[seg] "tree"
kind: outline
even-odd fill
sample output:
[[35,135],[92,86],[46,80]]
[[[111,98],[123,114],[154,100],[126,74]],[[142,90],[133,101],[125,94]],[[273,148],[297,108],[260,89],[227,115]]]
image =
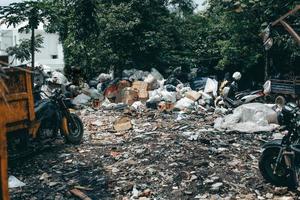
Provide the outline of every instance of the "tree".
[[[6,51],[7,52],[9,56],[13,56],[15,58],[12,60],[16,59],[21,61],[22,62],[30,60],[31,56],[32,57],[31,47],[31,43],[32,45],[31,39],[24,39],[20,41],[20,43],[12,47],[7,48]],[[34,51],[36,52],[40,52],[39,48],[42,48],[43,41],[43,37],[40,35],[36,35],[35,38],[34,47]]]
[[25,22],[26,24],[19,29],[20,32],[24,31],[28,32],[31,31],[31,46],[30,44],[31,57],[32,67],[34,67],[35,57],[34,58],[35,48],[35,37],[34,30],[38,28],[39,24],[44,23],[49,18],[51,11],[50,7],[45,7],[45,3],[38,1],[24,1],[26,2],[17,3],[13,3],[8,6],[1,6],[0,9],[0,18],[1,24],[6,24],[7,26],[8,27],[13,26],[15,27],[20,24]]
[[[80,66],[87,78],[90,78],[113,67],[118,74],[125,68],[131,68],[148,69],[152,67],[156,67],[163,72],[169,68],[178,66],[177,57],[177,53],[182,47],[176,20],[182,16],[170,9],[170,4],[175,5],[186,17],[193,8],[190,0],[163,1],[159,0],[148,1],[136,0],[120,0],[106,1],[102,0],[98,1],[92,0],[85,1],[79,0],[46,0],[51,3],[55,11],[48,30],[58,32],[62,41],[64,47],[65,61],[67,71],[72,65]],[[181,61],[185,64],[189,62]]]

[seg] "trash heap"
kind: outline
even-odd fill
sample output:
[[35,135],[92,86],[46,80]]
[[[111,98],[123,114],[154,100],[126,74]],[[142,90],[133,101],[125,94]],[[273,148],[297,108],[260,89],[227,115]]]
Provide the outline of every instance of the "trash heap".
[[208,78],[193,90],[189,84],[184,84],[179,80],[172,77],[165,79],[156,69],[152,68],[151,72],[132,69],[123,71],[121,79],[116,79],[112,80],[113,77],[108,74],[101,74],[94,80],[90,81],[89,85],[86,84],[82,91],[82,93],[75,97],[74,102],[75,104],[86,105],[91,105],[96,108],[101,106],[105,108],[113,108],[125,106],[130,106],[136,109],[148,108],[153,109],[157,109],[161,111],[170,111],[175,110],[179,111],[188,110],[201,110],[206,111],[209,109],[213,109],[213,100],[217,95],[218,83],[216,80]]
[[[222,116],[215,120],[215,128],[218,130],[223,130],[243,132],[258,132],[271,131],[277,128],[276,113],[270,106],[259,103],[249,104],[243,105],[233,110],[215,106],[215,100],[219,98],[218,89],[219,83],[213,78],[199,78],[190,83],[183,83],[172,75],[166,79],[155,69],[153,67],[150,72],[134,69],[128,70],[124,70],[122,74],[122,78],[113,79],[113,74],[100,74],[95,80],[91,80],[88,84],[83,84],[80,94],[75,97],[73,103],[86,107],[91,107],[96,110],[101,108],[106,109],[120,109],[129,108],[142,113],[148,109],[170,112],[170,111],[179,112],[178,119],[180,119],[180,113],[203,112],[211,112]],[[232,112],[234,113],[225,117],[223,116]]]

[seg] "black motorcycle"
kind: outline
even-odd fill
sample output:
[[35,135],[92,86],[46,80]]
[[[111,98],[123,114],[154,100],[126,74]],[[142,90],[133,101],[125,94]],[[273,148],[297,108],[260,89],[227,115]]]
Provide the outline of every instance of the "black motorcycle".
[[[70,112],[70,108],[73,108],[74,105],[72,104],[70,99],[66,98],[62,93],[61,89],[55,89],[51,95],[44,99],[40,98],[36,98],[40,95],[35,95],[35,114],[36,120],[28,131],[28,134],[20,133],[9,134],[8,137],[8,148],[9,152],[13,152],[12,155],[16,155],[18,157],[19,153],[27,155],[29,153],[34,149],[40,149],[46,144],[53,141],[58,137],[58,132],[62,135],[67,143],[75,144],[79,144],[82,139],[84,130],[82,120],[75,114]],[[38,93],[42,93],[40,90]]]
[[282,139],[279,139],[268,142],[263,146],[263,151],[259,161],[259,168],[262,175],[266,181],[277,186],[287,186],[291,188],[298,188],[298,178],[300,166],[300,145],[299,141],[300,137],[300,110],[295,103],[289,103],[284,106],[281,112],[278,116],[278,121],[285,131],[285,134]]

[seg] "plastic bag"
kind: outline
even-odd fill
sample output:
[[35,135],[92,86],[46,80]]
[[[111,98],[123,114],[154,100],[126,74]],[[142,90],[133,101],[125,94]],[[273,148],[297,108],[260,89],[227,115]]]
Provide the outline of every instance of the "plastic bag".
[[176,101],[176,92],[161,91],[160,94],[161,98],[163,101],[175,103]]
[[107,81],[112,80],[112,76],[109,74],[101,73],[97,78],[97,79],[99,82],[103,82]]
[[157,80],[163,80],[164,78],[160,73],[159,71],[154,68],[152,68],[151,71],[152,76]]
[[206,83],[204,91],[206,93],[212,93],[214,97],[215,96],[216,98],[217,94],[218,86],[218,82],[216,80],[208,78],[206,82]]
[[61,72],[56,71],[52,72],[51,78],[47,80],[57,84],[66,85],[70,82],[68,80]]
[[74,104],[79,105],[87,104],[91,99],[91,97],[84,94],[80,94],[74,98],[73,101]]
[[266,96],[267,95],[271,93],[271,82],[269,79],[268,82],[267,80],[263,86],[264,89],[263,92]]
[[214,127],[217,129],[225,129],[233,131],[252,133],[264,131],[269,131],[274,130],[277,126],[277,113],[269,107],[263,104],[259,103],[250,103],[241,106],[235,109],[232,114],[228,115],[223,118],[217,119]]
[[22,187],[26,185],[26,184],[19,180],[14,176],[9,176],[8,181],[8,186],[9,188],[13,188]]
[[187,109],[192,108],[193,108],[194,104],[195,105],[193,100],[192,100],[188,98],[185,97],[181,99],[177,102],[176,103],[174,107],[178,109],[183,110],[187,108]]

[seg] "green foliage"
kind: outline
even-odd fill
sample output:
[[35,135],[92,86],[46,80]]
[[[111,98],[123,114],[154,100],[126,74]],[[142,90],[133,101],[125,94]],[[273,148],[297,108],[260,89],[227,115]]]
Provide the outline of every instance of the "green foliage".
[[0,6],[0,18],[1,24],[6,24],[8,28],[9,27],[11,26],[15,27],[24,21],[25,25],[20,28],[19,31],[28,31],[33,29],[37,29],[40,23],[44,23],[49,18],[49,14],[51,11],[50,9],[45,7],[45,4],[39,1],[26,1],[18,3],[13,3],[8,6]]
[[[236,70],[254,74],[259,79],[258,73],[263,75],[265,56],[265,52],[260,34],[267,25],[287,12],[295,6],[298,2],[283,0],[207,0],[208,6],[207,10],[198,13],[194,12],[195,5],[193,0],[113,0],[109,1],[101,0],[46,0],[36,3],[38,12],[34,15],[30,12],[23,13],[19,7],[15,12],[21,15],[13,15],[13,8],[10,15],[6,15],[10,26],[30,18],[32,22],[27,25],[32,27],[46,19],[48,23],[47,30],[51,32],[57,32],[60,36],[64,49],[66,68],[67,73],[71,66],[79,66],[82,70],[85,77],[90,78],[95,77],[98,73],[107,71],[112,68],[118,73],[127,68],[149,69],[153,66],[163,73],[171,72],[175,67],[182,67],[187,73],[191,68],[198,67],[202,69],[203,75],[221,73],[225,71],[232,72]],[[300,49],[290,36],[281,26],[276,26],[273,32],[275,43],[270,53],[274,66],[278,66],[282,69],[295,70],[295,66],[299,66]],[[288,21],[299,32],[299,19],[297,14],[295,17],[289,17]],[[31,5],[32,1],[20,5]],[[34,18],[24,17],[30,15]]]
[[[261,31],[270,23],[289,11],[296,5],[296,1],[268,0],[225,0],[221,1],[217,0],[209,0],[209,7],[206,14],[213,25],[211,31],[219,32],[213,43],[217,44],[219,51],[220,58],[215,68],[222,70],[230,70],[228,71],[239,70],[245,72],[257,69],[254,73],[258,72],[263,75],[263,71],[265,52],[262,45],[262,40],[260,36]],[[271,50],[270,55],[273,60],[274,65],[282,66],[282,68],[291,69],[296,63],[291,63],[290,61],[299,59],[299,48],[291,38],[291,37],[282,27],[278,26],[273,29],[275,36],[275,45]],[[291,17],[287,20],[293,24],[299,24],[299,18]],[[297,64],[299,67],[299,60]]]
[[[19,60],[22,62],[30,60],[31,56],[31,50],[30,52],[31,44],[31,39],[22,39],[19,44],[15,46],[7,48],[6,51],[7,52],[9,56],[13,56],[15,60],[16,59]],[[34,46],[35,52],[40,52],[39,48],[42,48],[43,41],[43,37],[40,35],[36,35],[35,38],[35,48]]]

